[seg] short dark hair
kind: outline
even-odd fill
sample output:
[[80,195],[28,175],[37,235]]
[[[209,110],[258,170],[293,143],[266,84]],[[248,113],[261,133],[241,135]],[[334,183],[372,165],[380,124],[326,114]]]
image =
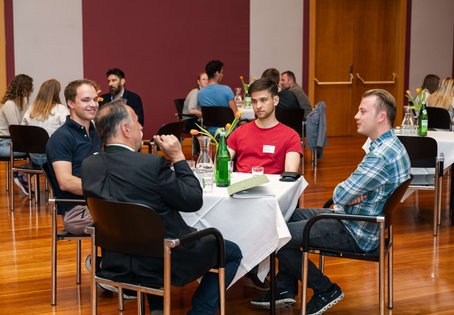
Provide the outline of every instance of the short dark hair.
[[129,118],[129,113],[127,109],[125,101],[123,99],[119,99],[113,101],[109,103],[104,104],[98,111],[94,119],[97,133],[103,145],[116,134],[121,123]]
[[434,74],[430,74],[426,75],[423,81],[423,83],[421,87],[423,89],[427,89],[431,94],[435,92],[438,89],[440,80],[439,76],[438,76]]
[[64,95],[67,103],[70,100],[74,102],[77,94],[77,90],[81,85],[85,84],[93,86],[97,92],[99,90],[98,86],[94,81],[86,79],[82,79],[80,80],[76,80],[69,83],[66,87],[64,91]]
[[111,76],[109,75],[114,75],[120,77],[118,78],[123,79],[125,78],[125,74],[121,69],[117,68],[110,68],[106,73],[106,77]]
[[365,92],[362,97],[363,98],[371,96],[376,96],[377,100],[375,104],[377,111],[386,111],[389,123],[392,128],[395,120],[396,112],[396,104],[395,99],[392,94],[385,90],[381,89],[372,89]]
[[293,72],[289,70],[284,72],[283,71],[282,75],[286,74],[288,78],[292,79],[296,84],[296,78]]
[[205,68],[205,72],[207,73],[209,79],[215,78],[214,77],[216,72],[221,72],[222,69],[224,65],[221,61],[217,60],[212,60],[208,62]]
[[277,95],[278,93],[278,87],[276,82],[271,79],[265,77],[257,80],[252,83],[249,88],[249,95],[252,95],[252,93],[260,91],[267,90],[270,92],[273,97]]
[[262,74],[261,78],[266,78],[270,79],[276,83],[277,84],[279,84],[280,79],[280,75],[279,71],[275,68],[267,68]]

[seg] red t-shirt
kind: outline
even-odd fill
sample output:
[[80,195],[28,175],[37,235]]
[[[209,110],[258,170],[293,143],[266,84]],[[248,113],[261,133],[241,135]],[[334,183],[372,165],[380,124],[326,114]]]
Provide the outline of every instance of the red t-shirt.
[[238,128],[228,137],[227,141],[228,147],[236,152],[236,172],[250,173],[253,166],[260,166],[264,167],[264,173],[269,174],[281,174],[285,168],[285,161],[286,153],[291,152],[299,152],[302,156],[302,148],[299,135],[292,129],[279,122],[276,126],[269,128],[261,128],[256,125],[255,120]]

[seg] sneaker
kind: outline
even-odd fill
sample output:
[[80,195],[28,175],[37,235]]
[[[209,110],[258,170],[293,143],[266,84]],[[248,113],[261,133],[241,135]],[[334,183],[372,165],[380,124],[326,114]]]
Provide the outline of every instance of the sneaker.
[[344,296],[344,295],[340,288],[337,284],[333,284],[330,290],[323,292],[319,293],[315,293],[311,299],[307,304],[306,308],[307,312],[307,315],[318,315],[322,314],[330,308],[339,302]]
[[[295,294],[288,292],[290,291],[282,291],[280,292],[276,292],[275,303],[276,307],[289,307],[293,306],[296,302],[294,298]],[[270,309],[270,293],[267,293],[267,294],[260,296],[256,298],[251,301],[251,304],[257,307],[265,309]]]
[[28,188],[28,182],[25,181],[21,175],[16,175],[18,176],[14,176],[14,182],[20,189],[24,194],[28,196],[29,195]]
[[[127,300],[132,300],[137,298],[137,292],[128,290],[123,290],[123,298]],[[98,286],[107,291],[113,292],[114,293],[118,293],[118,291],[117,287],[101,283],[98,283]]]
[[248,272],[250,273],[247,273],[243,283],[244,283],[245,286],[254,288],[260,291],[269,291],[270,287],[270,282],[269,280],[265,278],[263,282],[259,279],[255,273],[254,273]]

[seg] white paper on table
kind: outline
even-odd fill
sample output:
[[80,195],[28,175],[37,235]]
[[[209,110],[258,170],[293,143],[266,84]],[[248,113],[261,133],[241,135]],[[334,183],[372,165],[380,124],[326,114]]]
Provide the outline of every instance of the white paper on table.
[[275,197],[275,194],[272,193],[268,188],[268,187],[261,186],[257,186],[246,190],[240,191],[232,195],[233,198],[242,199],[249,199],[267,197]]

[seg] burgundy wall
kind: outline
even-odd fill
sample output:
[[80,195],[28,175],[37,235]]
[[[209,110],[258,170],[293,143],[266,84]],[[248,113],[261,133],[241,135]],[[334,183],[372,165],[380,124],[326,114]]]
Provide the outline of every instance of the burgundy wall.
[[13,16],[13,7],[12,0],[4,0],[5,20],[5,36],[6,44],[5,42],[6,48],[6,73],[7,79],[8,84],[12,80],[15,74],[14,50],[14,39]]
[[107,89],[105,71],[112,67],[118,67],[126,72],[126,88],[137,93],[143,98],[145,117],[144,138],[148,138],[163,124],[174,120],[175,107],[172,101],[176,98],[184,98],[194,85],[198,73],[204,70],[205,64],[212,59],[218,59],[224,62],[224,83],[233,88],[239,86],[239,76],[249,74],[249,1],[237,0],[223,1],[219,0],[175,1],[152,0],[148,1],[99,0],[95,1],[83,0],[83,30],[84,76],[98,82],[105,93]]

